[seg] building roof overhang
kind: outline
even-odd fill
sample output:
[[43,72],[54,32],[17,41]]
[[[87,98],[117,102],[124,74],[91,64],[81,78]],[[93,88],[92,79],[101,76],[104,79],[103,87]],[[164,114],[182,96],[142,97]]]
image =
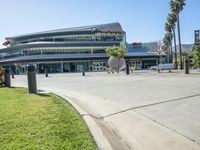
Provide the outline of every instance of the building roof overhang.
[[[24,63],[28,62],[30,63],[34,62],[55,61],[73,61],[90,60],[98,60],[107,59],[110,57],[105,54],[53,54],[49,55],[39,55],[21,56],[9,59],[1,60],[0,59],[0,64],[9,64]],[[125,57],[125,59],[142,58],[159,58],[159,56],[158,55],[148,54],[140,54],[128,53]]]
[[78,27],[68,28],[53,30],[41,32],[27,34],[11,37],[6,37],[6,40],[11,42],[11,43],[15,41],[26,39],[40,37],[50,36],[57,35],[69,34],[86,33],[92,33],[96,31],[107,32],[120,32],[120,33],[124,32],[121,26],[118,22],[114,22],[114,23],[103,24],[97,25],[84,26]]

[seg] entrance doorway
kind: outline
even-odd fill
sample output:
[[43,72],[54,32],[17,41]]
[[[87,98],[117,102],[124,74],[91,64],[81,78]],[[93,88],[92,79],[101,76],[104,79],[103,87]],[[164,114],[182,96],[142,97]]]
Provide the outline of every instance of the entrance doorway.
[[70,63],[70,70],[71,72],[75,72],[76,71],[76,67],[74,63]]

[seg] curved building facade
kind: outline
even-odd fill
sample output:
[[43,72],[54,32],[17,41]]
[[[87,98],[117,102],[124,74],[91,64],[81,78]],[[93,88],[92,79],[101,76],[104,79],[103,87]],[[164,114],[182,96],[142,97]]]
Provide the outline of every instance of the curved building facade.
[[[1,57],[0,64],[11,67],[11,70],[16,73],[25,73],[27,68],[27,64],[33,64],[37,69],[38,73],[43,73],[46,67],[48,71],[53,73],[58,72],[74,72],[81,71],[84,66],[86,71],[98,71],[105,70],[107,63],[108,57],[105,52],[105,49],[114,45],[118,46],[121,42],[126,43],[126,34],[119,23],[109,23],[111,24],[96,25],[80,27],[62,29],[49,31],[23,35],[12,37],[7,37],[5,42],[2,44],[7,47],[0,50],[0,55]],[[128,52],[127,59],[131,59],[136,56],[130,53]],[[149,55],[148,57],[153,57]]]

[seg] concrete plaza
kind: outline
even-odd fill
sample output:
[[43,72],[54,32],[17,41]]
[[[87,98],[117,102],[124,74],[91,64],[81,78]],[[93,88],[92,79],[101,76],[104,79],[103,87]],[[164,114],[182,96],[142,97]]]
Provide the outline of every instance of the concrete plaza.
[[[137,71],[126,76],[124,73],[116,74],[107,74],[106,72],[96,73],[86,73],[86,76],[82,76],[81,73],[55,74],[50,74],[48,78],[43,75],[37,75],[37,81],[38,89],[49,91],[57,94],[61,93],[70,99],[85,111],[88,115],[92,116],[95,121],[101,129],[113,148],[114,149],[158,150],[188,150],[192,149],[196,150],[200,150],[200,72],[195,72],[189,75],[186,75],[182,72],[177,72],[175,71],[171,73],[165,72],[160,73],[148,71]],[[17,75],[12,81],[13,86],[27,87],[27,77],[24,75]]]

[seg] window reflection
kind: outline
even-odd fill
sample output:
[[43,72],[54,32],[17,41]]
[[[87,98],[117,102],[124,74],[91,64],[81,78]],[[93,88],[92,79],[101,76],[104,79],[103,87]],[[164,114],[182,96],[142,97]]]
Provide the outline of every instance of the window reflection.
[[103,33],[97,32],[93,34],[84,34],[68,35],[63,35],[51,36],[47,36],[34,38],[30,38],[23,40],[16,41],[15,44],[22,44],[36,42],[58,42],[75,41],[122,41],[124,36],[124,33]]

